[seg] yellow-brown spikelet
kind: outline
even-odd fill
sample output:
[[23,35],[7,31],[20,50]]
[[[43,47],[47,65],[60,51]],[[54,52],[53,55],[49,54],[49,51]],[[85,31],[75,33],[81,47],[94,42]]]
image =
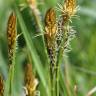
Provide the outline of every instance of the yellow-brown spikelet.
[[25,95],[30,96],[35,96],[36,88],[38,84],[38,81],[35,77],[32,71],[32,64],[27,64],[25,70],[25,77],[24,78],[25,86],[27,90],[27,94]]
[[50,8],[47,12],[45,18],[45,30],[48,37],[50,38],[54,36],[55,36],[56,32],[56,15],[54,9]]
[[47,12],[45,18],[45,33],[46,31],[45,36],[47,48],[48,53],[50,61],[50,67],[51,77],[54,71],[54,65],[56,62],[56,34],[57,30],[56,17],[55,10],[52,8],[50,8]]
[[63,9],[65,13],[66,13],[70,16],[73,16],[76,12],[77,11],[76,8],[76,0],[65,0],[64,7]]
[[0,73],[0,96],[4,96],[4,84],[3,79]]
[[16,17],[13,12],[9,17],[7,28],[7,32],[8,44],[8,52],[9,64],[12,64],[13,55],[16,45],[15,47],[16,43],[16,34],[17,36],[16,29]]

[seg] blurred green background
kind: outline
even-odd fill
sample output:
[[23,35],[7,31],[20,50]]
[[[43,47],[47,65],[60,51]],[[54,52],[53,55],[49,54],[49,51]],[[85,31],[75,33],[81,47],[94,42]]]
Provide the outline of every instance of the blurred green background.
[[[76,96],[85,96],[89,91],[90,90],[96,86],[96,38],[96,0],[77,0],[77,4],[79,5],[80,10],[77,12],[78,18],[73,18],[72,21],[73,21],[71,24],[76,31],[76,37],[71,41],[71,45],[72,49],[67,55],[67,58],[65,55],[64,61],[65,62],[61,64],[60,86],[61,94],[60,96],[70,96],[75,96],[73,95],[74,87],[78,86],[77,87],[77,91],[78,91]],[[47,72],[47,66],[48,68],[46,57],[47,59],[46,53],[44,47],[42,36],[35,37],[35,35],[39,33],[39,31],[41,31],[44,29],[39,29],[34,14],[31,10],[27,5],[27,1],[25,0],[0,0],[0,71],[3,75],[5,80],[6,80],[8,73],[7,65],[8,61],[7,48],[7,34],[6,36],[8,18],[11,11],[15,9],[16,13],[16,16],[17,14],[19,19],[18,10],[16,11],[16,7],[17,8],[19,9],[21,4],[24,4],[24,6],[20,8],[25,8],[20,12],[25,23],[26,28],[21,24],[20,26],[20,20],[17,19],[17,32],[18,34],[22,32],[24,34],[22,31],[25,31],[27,27],[27,29],[28,33],[30,35],[32,42],[33,46],[32,53],[34,50],[33,58],[35,55],[35,50],[39,59],[33,60],[32,64],[34,69],[33,69],[36,74],[36,76],[41,78],[43,78],[39,80],[45,83],[42,81],[44,76],[47,78],[45,81],[48,79],[46,76]],[[28,56],[27,57],[28,52],[27,47],[25,42],[26,40],[26,36],[21,35],[18,39],[18,43],[16,55],[16,76],[15,74],[16,79],[22,82],[22,78],[21,74],[22,74],[21,70],[23,65],[27,62]],[[44,19],[45,13],[48,8],[52,7],[56,8],[57,4],[63,2],[63,0],[37,0],[38,11],[40,12],[41,20],[39,23],[41,23],[43,27],[44,23]],[[45,96],[46,91],[45,93],[43,90],[47,90],[48,89],[44,89],[44,87],[41,82],[38,88],[41,92],[41,96]],[[21,84],[20,82],[16,82],[16,84],[20,85]],[[95,93],[91,96],[96,96],[96,91]],[[41,63],[36,65],[36,60],[37,62],[37,63]],[[43,73],[46,75],[42,76],[42,74]],[[68,83],[66,86],[66,82]],[[20,27],[23,26],[22,28]],[[45,86],[46,88],[46,83]],[[72,95],[67,95],[70,94]],[[22,18],[21,21],[22,22]]]

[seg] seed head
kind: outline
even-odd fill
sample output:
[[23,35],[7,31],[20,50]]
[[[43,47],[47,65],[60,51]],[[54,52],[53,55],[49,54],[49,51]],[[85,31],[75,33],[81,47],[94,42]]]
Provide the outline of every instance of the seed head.
[[45,18],[45,29],[47,36],[51,37],[51,36],[55,35],[56,31],[56,17],[55,10],[51,8],[47,11]]
[[17,33],[16,32],[16,17],[13,12],[9,17],[7,28],[7,32],[8,46],[8,50],[9,62],[11,65],[12,61],[13,53],[15,48],[16,38]]
[[25,86],[28,92],[28,96],[35,96],[33,95],[36,90],[37,84],[38,86],[38,81],[35,77],[32,71],[32,64],[27,64],[25,70]]
[[66,14],[67,12],[69,16],[73,16],[76,12],[76,0],[65,0],[64,7],[63,9]]

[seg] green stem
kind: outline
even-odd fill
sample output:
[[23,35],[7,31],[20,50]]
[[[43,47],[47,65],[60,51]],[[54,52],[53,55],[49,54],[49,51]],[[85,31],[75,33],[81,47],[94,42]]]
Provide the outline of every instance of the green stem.
[[59,96],[59,71],[60,65],[62,61],[62,49],[60,49],[57,57],[58,58],[56,66],[55,70],[56,68],[56,71],[55,76],[56,74],[55,86],[56,96]]
[[13,85],[14,73],[14,65],[11,65],[10,68],[9,78],[9,82],[10,86],[9,84],[9,89],[8,96],[13,96]]
[[55,93],[55,81],[54,83],[55,79],[54,68],[55,67],[50,64],[50,78],[51,90],[51,96],[56,96]]

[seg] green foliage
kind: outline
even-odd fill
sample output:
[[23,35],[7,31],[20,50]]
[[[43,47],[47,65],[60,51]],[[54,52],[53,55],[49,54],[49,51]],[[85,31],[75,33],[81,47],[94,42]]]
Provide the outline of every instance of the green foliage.
[[[49,71],[48,58],[44,41],[43,32],[44,34],[44,26],[43,28],[44,22],[45,12],[46,12],[48,8],[57,6],[56,4],[61,2],[63,1],[53,0],[37,0],[38,10],[40,14],[39,14],[37,18],[36,17],[33,12],[28,5],[28,3],[24,0],[10,0],[8,1],[4,0],[0,0],[0,72],[4,77],[5,86],[9,87],[7,82],[9,82],[10,81],[8,77],[8,54],[7,49],[8,51],[7,42],[7,24],[9,16],[9,14],[13,11],[13,9],[16,14],[17,18],[17,34],[22,34],[18,37],[17,41],[18,47],[17,45],[15,65],[14,72],[14,87],[13,92],[14,96],[21,96],[20,94],[22,93],[23,77],[24,73],[23,72],[23,68],[28,61],[32,63],[33,69],[34,72],[39,81],[39,84],[37,90],[39,90],[41,96],[50,96]],[[95,3],[96,5],[96,0],[78,0],[78,4],[80,7],[80,9],[77,14],[79,17],[72,20],[72,25],[76,31],[76,37],[70,42],[72,50],[69,53],[64,55],[63,60],[63,61],[64,62],[58,61],[61,62],[60,69],[60,75],[59,73],[60,80],[59,82],[60,86],[59,91],[60,89],[60,96],[85,96],[90,90],[96,86],[96,35],[96,11],[95,13],[96,8]],[[24,4],[24,6],[20,7],[20,4]],[[95,93],[91,96],[96,96],[96,91]],[[74,89],[75,86],[77,86],[77,89]],[[9,76],[12,73],[10,72]],[[59,13],[57,10],[57,14]],[[22,11],[19,10],[22,9]]]

